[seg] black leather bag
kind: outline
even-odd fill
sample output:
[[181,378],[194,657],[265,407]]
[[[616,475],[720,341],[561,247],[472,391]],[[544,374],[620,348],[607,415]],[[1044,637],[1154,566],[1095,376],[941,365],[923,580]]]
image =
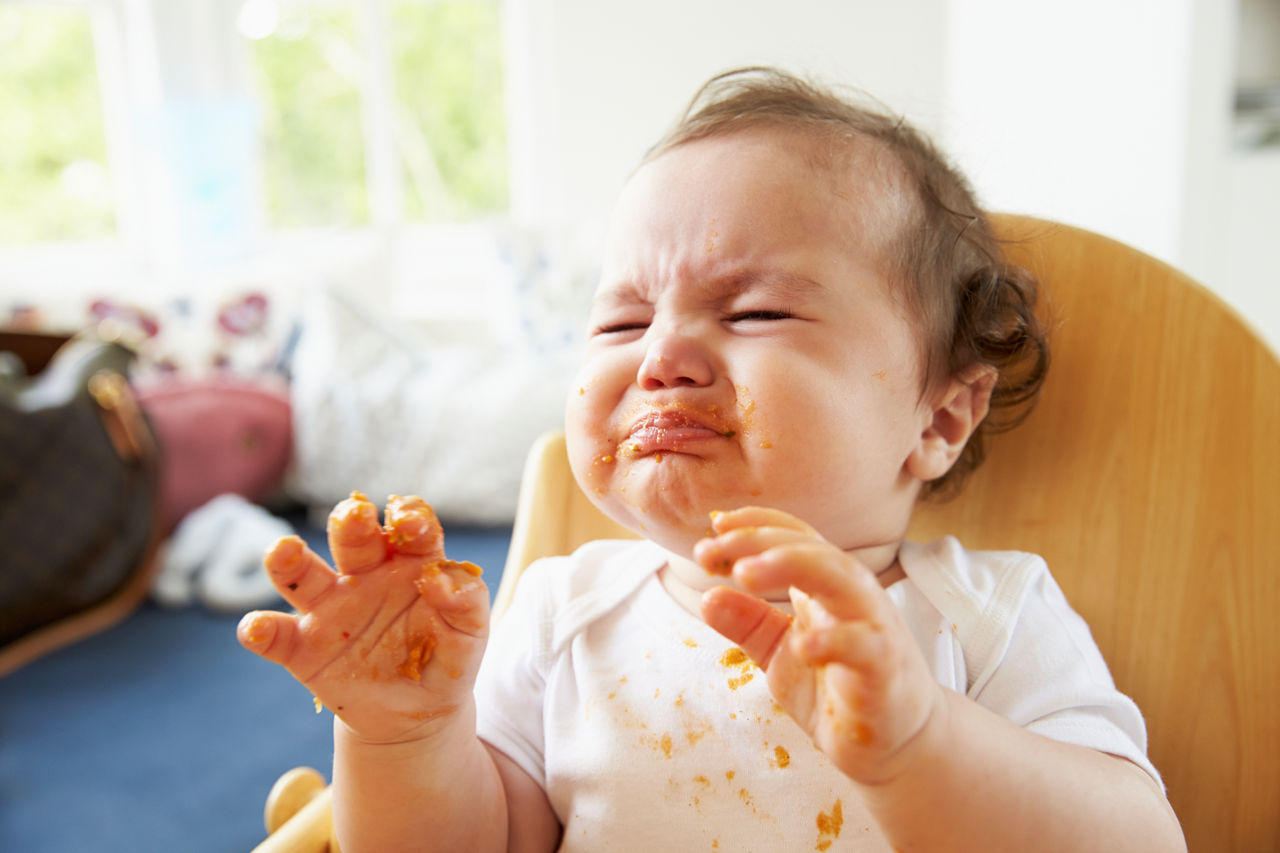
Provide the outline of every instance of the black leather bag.
[[48,651],[98,632],[128,615],[146,597],[153,575],[158,534],[158,452],[155,438],[137,405],[126,378],[134,354],[122,344],[82,335],[63,342],[40,370],[40,351],[52,343],[32,335],[0,334],[0,677]]

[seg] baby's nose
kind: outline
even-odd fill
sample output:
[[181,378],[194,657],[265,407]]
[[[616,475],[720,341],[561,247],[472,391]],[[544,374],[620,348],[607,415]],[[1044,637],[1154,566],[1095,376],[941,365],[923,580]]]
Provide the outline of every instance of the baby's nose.
[[714,370],[710,356],[704,344],[695,336],[677,332],[668,332],[655,335],[647,350],[638,371],[637,382],[643,390],[658,390],[664,388],[709,386],[714,380]]

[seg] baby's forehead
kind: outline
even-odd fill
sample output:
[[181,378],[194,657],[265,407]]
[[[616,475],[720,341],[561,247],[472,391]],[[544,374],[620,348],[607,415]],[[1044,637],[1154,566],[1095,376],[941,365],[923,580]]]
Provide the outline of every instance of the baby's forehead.
[[[848,241],[867,253],[885,272],[897,272],[905,235],[915,217],[919,196],[900,157],[884,143],[849,129],[770,123],[702,137],[673,145],[648,158],[627,184],[611,224],[606,249],[633,249],[626,244],[636,235],[630,229],[638,221],[646,221],[653,211],[697,203],[700,173],[710,158],[728,165],[724,180],[733,181],[735,164],[744,182],[750,181],[752,153],[757,157],[764,151],[768,159],[778,163],[775,173],[785,176],[786,185],[775,183],[776,191],[786,194],[793,190],[831,198],[822,208],[839,223],[835,240]],[[633,191],[650,183],[653,167],[668,178],[661,195],[640,190],[641,208],[634,207]],[[667,156],[697,146],[702,154],[689,157]],[[768,196],[751,195],[751,204],[768,203]],[[743,158],[741,145],[747,146],[748,155]]]

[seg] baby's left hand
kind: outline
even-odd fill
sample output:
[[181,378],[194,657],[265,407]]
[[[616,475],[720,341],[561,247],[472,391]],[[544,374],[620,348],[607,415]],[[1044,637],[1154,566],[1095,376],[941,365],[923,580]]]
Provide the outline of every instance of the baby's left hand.
[[[881,784],[897,776],[914,758],[913,744],[923,745],[931,739],[919,737],[928,725],[937,725],[946,701],[898,610],[871,571],[795,517],[778,510],[749,507],[713,516],[713,537],[702,540],[694,549],[694,559],[709,571],[722,574],[728,564],[741,591],[724,585],[704,593],[701,612],[706,623],[738,645],[764,670],[775,698],[846,775],[865,785]],[[789,589],[795,620],[756,596]]]

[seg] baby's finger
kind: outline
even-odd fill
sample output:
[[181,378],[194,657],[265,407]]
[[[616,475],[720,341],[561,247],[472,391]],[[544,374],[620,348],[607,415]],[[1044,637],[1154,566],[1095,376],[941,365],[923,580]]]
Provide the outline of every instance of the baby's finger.
[[385,528],[391,545],[397,552],[439,559],[444,556],[442,528],[431,506],[420,497],[414,496],[404,497],[390,496],[385,511]]
[[825,542],[810,540],[772,548],[760,554],[741,558],[734,564],[733,576],[738,585],[746,591],[762,594],[767,591],[795,587],[817,600],[835,617],[840,620],[869,618],[877,612],[883,594],[871,573],[855,559]]
[[702,617],[707,624],[738,646],[763,669],[767,668],[791,624],[791,618],[763,600],[726,586],[718,586],[704,593],[701,602]]
[[452,628],[468,635],[480,636],[487,626],[488,587],[482,580],[482,570],[473,563],[442,559],[425,565],[417,585],[420,594],[427,604],[439,612],[441,619]]
[[385,562],[388,550],[386,535],[379,523],[377,507],[360,492],[353,492],[350,497],[337,504],[329,516],[327,530],[330,549],[336,568],[343,574],[357,574],[378,567]]
[[812,665],[839,664],[859,671],[865,681],[874,682],[883,664],[890,659],[887,631],[878,623],[870,621],[839,621],[814,630],[797,631],[792,640],[793,649],[799,657]]
[[718,534],[745,527],[782,527],[801,531],[814,536],[819,536],[816,530],[796,517],[784,511],[772,508],[755,506],[748,506],[732,510],[712,512],[711,517],[713,531]]
[[297,617],[276,611],[251,611],[242,618],[237,627],[237,637],[242,646],[267,660],[287,667],[290,661],[297,637]]
[[289,605],[302,612],[308,612],[335,584],[336,576],[326,563],[306,546],[299,536],[288,536],[278,540],[265,554],[263,563],[267,573],[273,584]]
[[703,539],[696,543],[693,552],[694,560],[709,574],[728,575],[737,560],[764,552],[771,548],[788,544],[815,541],[811,533],[792,528],[771,526],[763,527],[748,526],[730,529],[712,538]]

